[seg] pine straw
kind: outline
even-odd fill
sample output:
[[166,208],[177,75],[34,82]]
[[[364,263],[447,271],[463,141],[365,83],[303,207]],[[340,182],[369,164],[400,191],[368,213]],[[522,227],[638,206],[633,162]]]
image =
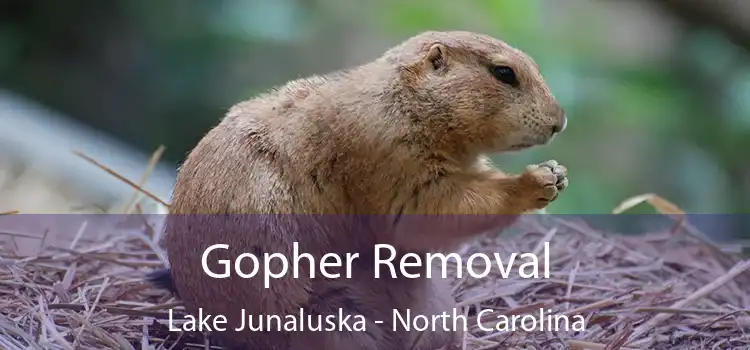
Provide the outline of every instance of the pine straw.
[[[562,330],[525,333],[521,330],[489,333],[474,329],[465,339],[467,349],[517,348],[522,349],[711,349],[750,348],[750,318],[745,308],[750,304],[750,280],[745,272],[750,266],[748,261],[732,262],[726,255],[717,260],[712,249],[684,234],[654,233],[638,237],[609,236],[591,229],[581,222],[550,219],[546,226],[536,221],[524,228],[524,234],[511,237],[486,238],[466,247],[461,254],[483,253],[542,252],[542,242],[550,241],[550,279],[523,280],[516,275],[504,280],[498,276],[477,280],[464,278],[456,282],[454,292],[461,306],[492,308],[496,315],[528,314],[537,315],[540,308],[569,316],[580,314],[586,318],[587,330],[579,333]],[[181,307],[165,293],[143,282],[144,274],[163,264],[153,243],[154,233],[130,233],[101,238],[100,243],[73,243],[70,249],[51,249],[40,256],[21,258],[6,249],[2,254],[0,284],[0,349],[173,349],[207,347],[202,335],[167,332],[168,309],[172,308],[179,316]]]
[[[704,240],[685,222],[669,232],[654,232],[632,237],[603,234],[578,221],[547,217],[520,225],[522,234],[480,239],[459,251],[463,256],[478,252],[508,254],[515,252],[542,252],[544,242],[550,242],[550,279],[521,279],[515,272],[507,279],[492,275],[480,280],[465,278],[455,281],[454,294],[464,310],[493,309],[493,315],[538,315],[541,308],[557,315],[582,315],[586,320],[586,331],[580,332],[562,330],[530,332],[519,330],[484,332],[474,327],[464,339],[464,349],[677,349],[750,349],[750,263],[721,252]],[[83,229],[63,248],[47,248],[41,255],[30,257],[17,256],[13,244],[5,245],[0,253],[0,348],[10,350],[25,349],[214,349],[202,335],[169,332],[167,326],[168,310],[172,309],[176,318],[182,314],[179,302],[143,281],[145,274],[164,265],[163,252],[155,245],[158,229],[133,230],[132,221],[128,228],[116,227],[113,234],[82,238]],[[622,203],[628,207],[646,201],[664,214],[674,215],[682,212],[675,206],[654,195],[643,195]],[[147,197],[152,195],[94,160],[80,156],[126,182]],[[9,236],[18,235],[29,238],[30,233],[17,232]]]

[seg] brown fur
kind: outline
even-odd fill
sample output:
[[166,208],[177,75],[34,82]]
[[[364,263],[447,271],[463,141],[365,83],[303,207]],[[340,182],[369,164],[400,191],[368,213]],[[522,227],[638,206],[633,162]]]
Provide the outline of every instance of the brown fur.
[[[412,227],[406,222],[352,236],[328,227],[310,233],[283,219],[269,220],[250,229],[225,223],[211,230],[180,224],[172,218],[163,243],[168,252],[175,288],[190,311],[200,307],[235,319],[240,308],[256,314],[295,314],[300,307],[309,307],[315,298],[333,290],[338,291],[319,306],[324,309],[346,304],[350,311],[387,322],[368,325],[368,333],[262,334],[228,332],[222,336],[233,344],[265,349],[406,350],[417,333],[389,332],[391,308],[411,308],[417,314],[433,314],[451,308],[454,302],[445,281],[422,279],[374,280],[361,275],[351,280],[319,280],[284,278],[273,281],[270,289],[263,289],[262,279],[212,279],[200,269],[201,252],[214,243],[230,244],[224,260],[246,252],[291,254],[292,241],[318,258],[327,252],[371,252],[373,243],[389,243],[403,252],[446,251],[473,236],[506,223],[498,214],[517,215],[547,206],[567,186],[566,169],[553,161],[528,167],[521,175],[509,175],[491,167],[486,155],[548,143],[556,132],[564,128],[565,116],[530,57],[496,38],[469,32],[425,32],[401,43],[374,61],[349,70],[299,80],[234,106],[223,120],[200,141],[181,167],[170,207],[173,214],[391,214],[398,218],[411,214],[495,214],[469,228],[436,218],[434,227]],[[432,332],[424,335],[415,350],[428,350],[457,343],[460,333]],[[489,64],[511,66],[521,82],[517,88],[503,83],[490,74]],[[357,268],[367,272],[367,259]]]

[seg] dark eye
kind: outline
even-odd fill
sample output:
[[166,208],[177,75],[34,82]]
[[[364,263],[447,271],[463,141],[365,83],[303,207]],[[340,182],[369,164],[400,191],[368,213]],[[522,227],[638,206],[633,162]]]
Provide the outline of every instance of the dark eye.
[[511,86],[516,87],[519,85],[516,75],[512,68],[505,66],[494,66],[490,69],[495,78],[502,82]]

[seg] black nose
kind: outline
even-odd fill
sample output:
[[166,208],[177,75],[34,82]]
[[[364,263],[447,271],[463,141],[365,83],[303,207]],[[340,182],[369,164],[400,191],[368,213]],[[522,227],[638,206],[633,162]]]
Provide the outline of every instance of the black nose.
[[567,125],[567,118],[565,114],[563,112],[560,117],[558,123],[554,124],[552,128],[553,133],[557,134],[562,132],[566,129]]
[[556,134],[561,132],[562,128],[560,125],[554,125],[552,129],[553,134]]
[[567,118],[565,110],[559,104],[555,104],[553,110],[552,114],[554,119],[556,119],[556,123],[552,126],[552,130],[553,134],[561,133],[566,129],[567,125]]

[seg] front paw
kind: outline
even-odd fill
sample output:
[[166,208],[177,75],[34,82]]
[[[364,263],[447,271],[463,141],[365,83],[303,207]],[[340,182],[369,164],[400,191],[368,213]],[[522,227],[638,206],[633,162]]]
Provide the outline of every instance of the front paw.
[[519,179],[521,186],[519,195],[523,196],[529,203],[531,209],[540,209],[544,208],[557,198],[559,194],[568,186],[567,169],[554,160],[550,160],[543,163],[534,165],[529,165]]

